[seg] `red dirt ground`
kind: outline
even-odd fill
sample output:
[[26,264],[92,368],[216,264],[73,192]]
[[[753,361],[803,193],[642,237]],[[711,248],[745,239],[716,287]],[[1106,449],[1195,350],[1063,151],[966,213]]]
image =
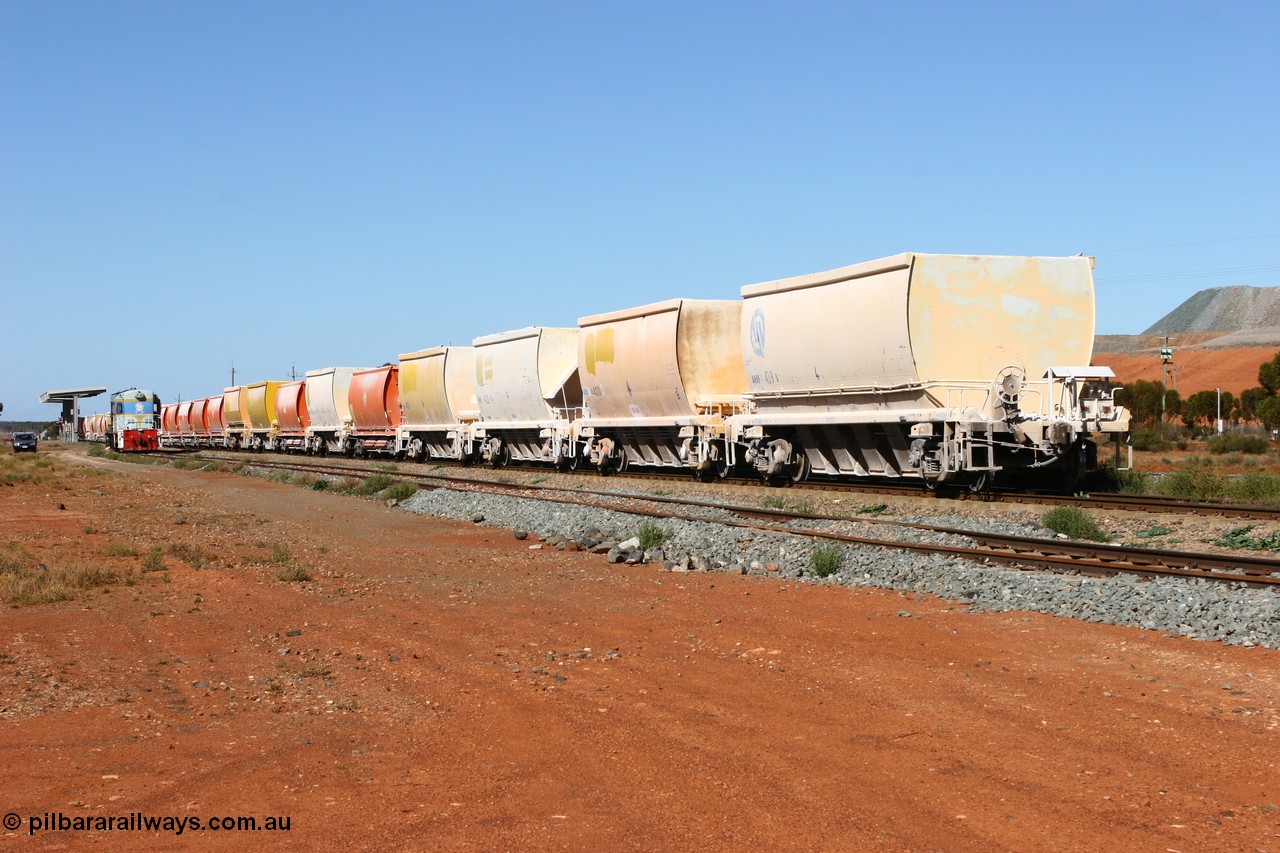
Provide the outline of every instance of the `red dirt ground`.
[[[21,827],[0,837],[16,848],[199,849],[670,850],[1274,850],[1280,847],[1280,654],[1032,614],[980,614],[928,597],[715,574],[681,575],[608,564],[601,557],[534,547],[504,531],[423,518],[371,502],[244,477],[102,462],[108,475],[0,488],[0,537],[47,562],[85,558],[139,570],[141,557],[103,557],[108,542],[189,546],[217,556],[198,570],[170,555],[159,570],[68,602],[7,608],[0,619],[0,812],[17,814]],[[289,833],[53,831],[28,838],[28,817],[63,815],[290,816]],[[283,543],[314,577],[304,584],[279,581],[269,555]]]
[[[1198,391],[1220,388],[1238,396],[1244,389],[1258,387],[1258,367],[1277,353],[1276,346],[1230,349],[1213,349],[1179,348],[1175,350],[1176,383],[1171,375],[1168,387],[1176,387],[1183,399]],[[1162,378],[1162,368],[1158,349],[1132,353],[1096,353],[1092,361],[1096,364],[1111,367],[1120,379],[1120,383],[1142,380],[1160,382]]]

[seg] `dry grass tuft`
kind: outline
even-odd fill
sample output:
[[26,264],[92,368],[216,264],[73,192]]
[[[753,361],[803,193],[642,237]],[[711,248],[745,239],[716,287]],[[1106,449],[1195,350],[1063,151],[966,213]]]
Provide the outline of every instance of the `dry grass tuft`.
[[115,571],[81,559],[64,565],[47,566],[38,562],[17,543],[8,543],[0,548],[0,601],[15,606],[38,604],[69,600],[88,590],[110,585],[119,581],[119,576]]

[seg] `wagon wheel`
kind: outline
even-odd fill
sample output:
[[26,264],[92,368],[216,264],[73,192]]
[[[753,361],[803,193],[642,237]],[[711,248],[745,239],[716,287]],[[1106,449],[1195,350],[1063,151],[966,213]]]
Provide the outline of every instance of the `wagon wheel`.
[[734,467],[725,459],[722,456],[715,459],[713,467],[716,477],[721,480],[726,479],[734,472]]
[[510,462],[510,451],[506,442],[500,441],[499,440],[496,451],[491,454],[490,459],[490,463],[491,467],[496,468],[506,467]]
[[556,467],[559,472],[566,472],[576,470],[579,466],[579,457],[573,442],[565,442],[561,449],[561,454],[556,461]]
[[699,479],[703,482],[711,482],[724,479],[729,475],[731,469],[725,459],[725,455],[721,446],[713,443],[709,447],[709,464],[706,469],[698,472]]
[[790,478],[792,482],[797,483],[804,482],[808,477],[811,471],[811,465],[807,453],[801,448],[797,447],[794,451],[797,457],[797,462],[796,462]]
[[628,459],[625,450],[619,445],[615,444],[613,452],[601,459],[599,469],[601,475],[606,476],[613,474],[619,474],[625,472],[628,466]]

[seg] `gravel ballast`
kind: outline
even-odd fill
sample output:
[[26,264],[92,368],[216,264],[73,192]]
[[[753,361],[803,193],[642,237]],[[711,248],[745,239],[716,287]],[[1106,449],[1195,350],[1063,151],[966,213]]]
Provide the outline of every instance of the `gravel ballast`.
[[[976,611],[1033,611],[1103,623],[1137,627],[1190,638],[1280,649],[1280,598],[1274,591],[1224,585],[1216,582],[1170,578],[1143,579],[1128,575],[1103,578],[1024,571],[977,565],[970,561],[885,548],[841,544],[839,569],[823,579],[812,575],[810,554],[827,543],[807,537],[737,528],[716,523],[719,511],[702,510],[708,521],[661,520],[615,510],[474,492],[440,489],[420,492],[398,506],[408,511],[506,529],[539,537],[542,546],[596,551],[612,562],[651,563],[670,572],[702,571],[770,575],[809,582],[881,588],[931,594],[969,604]],[[803,522],[796,526],[865,535],[892,536],[903,540],[967,544],[963,537],[883,527],[868,535],[866,524],[851,522]],[[658,527],[670,537],[659,547],[642,553],[636,540],[642,526]],[[969,528],[1015,533],[1008,523],[965,520]],[[1018,524],[1018,534],[1032,532]]]

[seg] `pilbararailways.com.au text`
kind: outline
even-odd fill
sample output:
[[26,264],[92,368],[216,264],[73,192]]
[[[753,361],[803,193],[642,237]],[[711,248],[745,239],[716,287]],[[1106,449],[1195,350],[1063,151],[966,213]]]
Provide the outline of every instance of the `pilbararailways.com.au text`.
[[[186,832],[225,831],[291,831],[291,816],[214,816],[201,818],[196,816],[152,815],[136,812],[121,815],[68,815],[58,812],[27,816],[28,835],[34,835],[38,832],[67,831],[166,832],[179,836]],[[4,817],[4,827],[12,831],[20,828],[21,817],[15,813],[10,813]]]

